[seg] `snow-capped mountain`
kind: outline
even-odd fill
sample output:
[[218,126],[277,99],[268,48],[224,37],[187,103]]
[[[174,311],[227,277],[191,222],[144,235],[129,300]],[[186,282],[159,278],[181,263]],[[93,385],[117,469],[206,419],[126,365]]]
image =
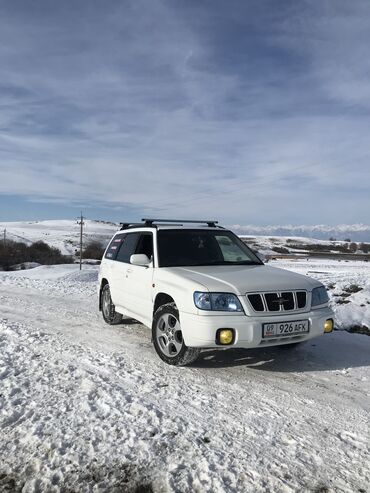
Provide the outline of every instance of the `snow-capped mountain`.
[[362,241],[366,242],[370,241],[370,225],[362,224],[350,224],[352,225],[343,224],[334,226],[326,225],[271,225],[267,226],[245,225],[234,224],[229,226],[234,232],[240,235],[276,236],[297,237],[304,237],[327,240],[333,238],[340,240],[345,240],[349,238],[352,241]]

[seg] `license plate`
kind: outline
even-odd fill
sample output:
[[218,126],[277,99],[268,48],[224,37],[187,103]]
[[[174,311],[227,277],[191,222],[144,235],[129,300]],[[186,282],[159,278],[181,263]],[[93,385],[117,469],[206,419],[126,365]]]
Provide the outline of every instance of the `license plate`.
[[263,338],[280,337],[295,335],[309,332],[309,320],[298,320],[300,321],[283,322],[263,324]]

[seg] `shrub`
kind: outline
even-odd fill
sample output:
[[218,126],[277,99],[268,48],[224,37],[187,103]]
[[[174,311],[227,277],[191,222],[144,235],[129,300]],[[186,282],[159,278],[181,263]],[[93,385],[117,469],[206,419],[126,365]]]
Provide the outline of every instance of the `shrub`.
[[274,251],[280,254],[288,254],[290,253],[288,249],[284,247],[280,247],[274,246],[273,248],[273,252]]
[[94,240],[90,242],[89,243],[83,251],[82,256],[83,258],[88,259],[92,259],[101,260],[105,249],[99,241]]
[[344,290],[348,293],[356,293],[363,290],[363,288],[355,284],[351,284],[350,286],[344,288]]
[[42,241],[35,242],[30,245],[29,246],[22,242],[18,242],[7,240],[4,245],[4,242],[0,243],[0,266],[2,266],[4,270],[8,270],[12,265],[21,264],[25,262],[36,262],[44,265],[48,265],[66,263],[71,263],[72,261],[71,257],[62,255],[61,251],[55,247],[51,247]]
[[370,252],[370,244],[368,243],[360,243],[359,248],[364,254],[365,252],[365,254]]

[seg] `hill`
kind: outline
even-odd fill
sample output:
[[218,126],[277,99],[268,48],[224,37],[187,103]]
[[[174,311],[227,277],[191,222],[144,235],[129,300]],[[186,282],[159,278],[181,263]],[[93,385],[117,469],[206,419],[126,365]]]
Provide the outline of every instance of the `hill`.
[[[0,222],[0,230],[1,234],[6,228],[6,237],[11,240],[17,241],[21,241],[28,244],[41,240],[53,247],[59,248],[64,255],[72,255],[79,247],[80,227],[75,220],[49,220],[47,221]],[[85,220],[83,239],[85,243],[93,239],[101,241],[101,243],[106,244],[114,233],[119,227],[119,225],[111,222],[92,220]]]
[[[79,247],[80,226],[73,220],[49,220],[43,221],[0,222],[0,233],[6,228],[7,239],[22,241],[28,244],[41,240],[53,247],[59,248],[64,255],[72,255]],[[352,248],[349,242],[343,241],[332,241],[294,235],[288,236],[253,235],[243,235],[236,226],[231,228],[236,233],[253,249],[267,255],[276,254],[318,252],[342,253],[351,249],[358,252],[362,246],[357,242],[352,242]],[[83,239],[85,244],[92,240],[98,240],[105,246],[115,231],[119,230],[119,224],[112,222],[85,219]]]

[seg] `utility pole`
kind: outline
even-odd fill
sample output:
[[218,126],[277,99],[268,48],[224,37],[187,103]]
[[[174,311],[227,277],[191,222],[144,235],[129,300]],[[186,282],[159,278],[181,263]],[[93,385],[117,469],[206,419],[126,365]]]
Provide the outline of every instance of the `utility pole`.
[[77,222],[80,226],[80,271],[82,268],[82,258],[83,240],[83,227],[85,223],[84,222],[84,218],[81,210],[81,215],[78,221]]

